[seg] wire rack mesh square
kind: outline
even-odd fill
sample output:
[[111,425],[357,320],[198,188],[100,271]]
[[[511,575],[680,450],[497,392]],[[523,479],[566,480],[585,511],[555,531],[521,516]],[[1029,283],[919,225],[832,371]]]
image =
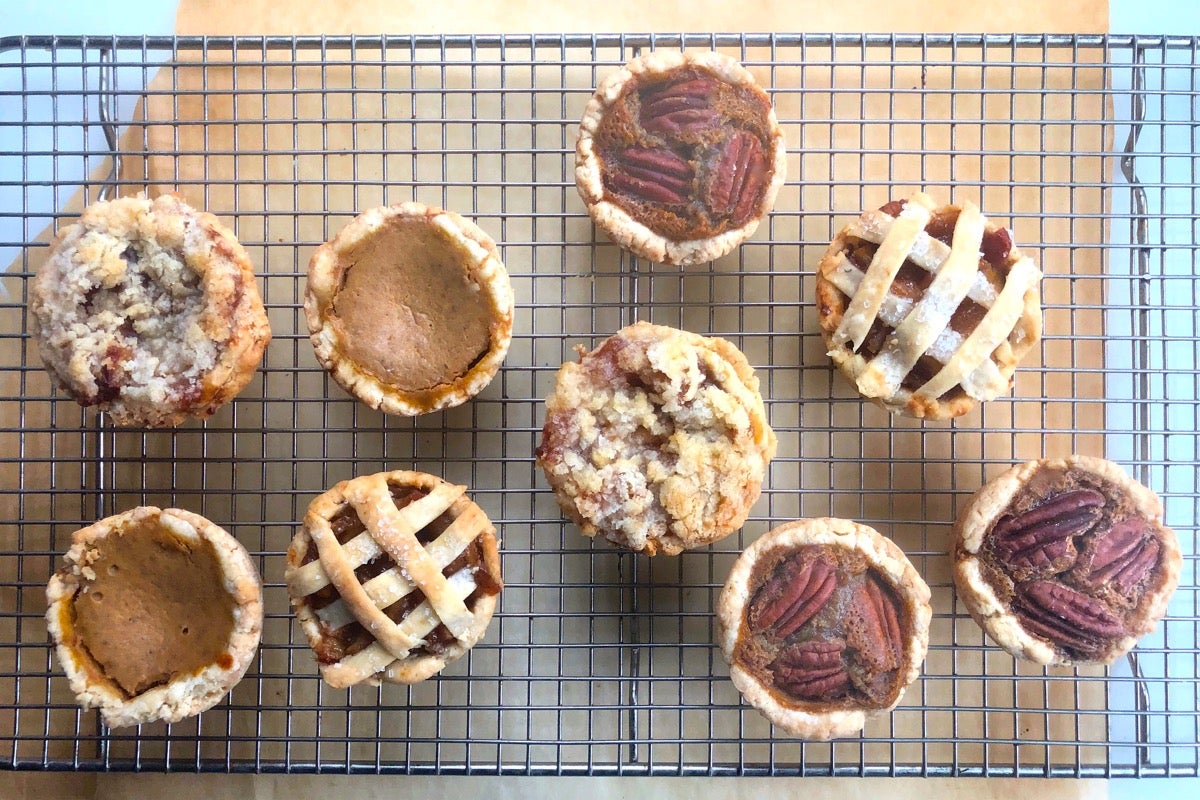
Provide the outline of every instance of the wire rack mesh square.
[[[11,768],[422,773],[954,775],[1197,775],[1200,700],[1196,560],[1198,425],[1196,218],[1197,41],[1165,37],[785,35],[104,39],[0,39],[0,261],[13,264],[0,280],[0,762]],[[171,430],[117,430],[52,388],[27,331],[26,292],[53,230],[98,195],[115,154],[117,193],[173,190],[231,223],[257,267],[274,335],[258,378],[212,419]],[[758,368],[780,451],[745,530],[709,548],[651,561],[584,538],[561,515],[533,460],[547,395],[561,362],[638,318],[730,338]],[[941,198],[970,199],[1008,224],[1045,269],[1045,340],[1019,371],[1015,391],[952,423],[917,423],[864,404],[832,369],[817,331],[812,269],[830,238],[851,218],[917,186]],[[946,552],[953,517],[982,482],[1016,461],[1075,452],[1109,456],[1160,492],[1186,554],[1182,581],[1166,619],[1129,660],[1107,668],[1031,668],[992,646],[954,597]],[[46,641],[44,585],[77,527],[141,503],[184,507],[209,517],[248,545],[264,577],[267,616],[258,659],[227,700],[194,720],[110,731],[76,705]],[[283,554],[309,501],[339,479],[403,466],[464,483],[501,531],[505,590],[487,639],[439,676],[419,685],[333,690],[321,683],[282,586]],[[862,737],[805,744],[782,736],[740,699],[714,646],[713,603],[740,549],[781,521],[828,514],[870,523],[902,546],[932,587],[935,616],[926,668],[894,713],[869,723]],[[772,96],[789,146],[788,177],[773,214],[739,251],[702,268],[680,269],[638,261],[595,232],[573,186],[576,123],[598,80],[642,51],[683,46],[717,48],[743,61]],[[413,199],[467,214],[498,241],[518,300],[514,339],[504,370],[473,403],[416,419],[389,418],[355,403],[315,363],[300,308],[310,253],[366,207]]]

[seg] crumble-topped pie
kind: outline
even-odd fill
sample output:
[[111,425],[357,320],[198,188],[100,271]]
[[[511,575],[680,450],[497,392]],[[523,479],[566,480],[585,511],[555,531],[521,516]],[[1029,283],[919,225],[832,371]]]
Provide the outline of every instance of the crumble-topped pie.
[[619,245],[648,260],[677,265],[693,265],[725,255],[752,234],[773,205],[786,173],[784,140],[769,97],[758,86],[751,74],[733,59],[716,52],[653,52],[635,59],[600,83],[582,118],[576,146],[576,184],[594,222]]
[[174,722],[199,713],[216,704],[243,677],[258,647],[263,618],[260,578],[246,549],[227,532],[199,515],[177,509],[161,509],[146,506],[110,517],[74,533],[63,567],[48,581],[46,621],[74,693],[84,708],[98,707],[106,725],[112,728],[158,721]]
[[1177,585],[1182,562],[1179,544],[1174,532],[1163,524],[1163,506],[1155,493],[1134,480],[1119,466],[1101,458],[1073,455],[1066,458],[1038,460],[1018,465],[983,485],[961,513],[955,527],[954,576],[958,594],[973,617],[995,642],[1015,656],[1043,664],[1070,663],[1111,663],[1132,648],[1140,637],[1155,630]]
[[195,210],[174,195],[161,195],[152,200],[140,195],[90,204],[77,221],[61,229],[30,286],[30,322],[42,358],[53,379],[85,407],[96,407],[120,426],[176,426],[190,417],[206,418],[240,392],[252,378],[271,336],[249,256],[233,234],[211,214]]
[[869,718],[891,711],[920,671],[927,650],[931,615],[930,590],[900,549],[870,527],[842,519],[803,519],[779,526],[752,543],[736,561],[717,603],[719,642],[734,683],[746,700],[782,729],[806,739],[826,739],[858,733]]
[[906,201],[894,201],[875,211],[868,211],[838,234],[819,263],[816,291],[821,328],[832,359],[863,396],[894,412],[935,420],[963,415],[979,402],[991,399],[1010,388],[1015,366],[1041,335],[1040,270],[1013,245],[1011,233],[989,221],[973,203],[937,208],[929,197],[919,191]]
[[365,211],[311,256],[304,302],[305,315],[317,358],[340,385],[368,405],[388,413],[413,416],[460,405],[481,391],[493,378],[507,354],[513,325],[513,298],[509,278],[492,239],[474,224],[455,213],[417,203],[407,203]]
[[495,529],[484,512],[465,495],[465,489],[424,473],[396,470],[343,481],[313,501],[287,553],[286,581],[297,616],[317,658],[321,674],[330,685],[341,688],[364,682],[419,683],[468,651],[482,637],[493,614],[502,585]]
[[589,536],[600,534],[616,544],[651,555],[660,552],[671,555],[718,540],[740,528],[759,494],[766,469],[776,450],[776,438],[768,424],[757,378],[745,357],[731,342],[641,321],[619,331],[588,353],[579,348],[580,361],[562,365],[550,397],[537,457],[562,509]]

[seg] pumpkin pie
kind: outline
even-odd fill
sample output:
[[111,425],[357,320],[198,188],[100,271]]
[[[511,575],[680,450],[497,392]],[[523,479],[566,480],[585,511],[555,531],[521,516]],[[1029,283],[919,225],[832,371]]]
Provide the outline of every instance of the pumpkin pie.
[[509,279],[492,239],[471,222],[451,212],[414,202],[368,210],[347,225],[334,239],[318,248],[310,262],[303,308],[318,360],[341,386],[368,405],[388,413],[411,416],[460,405],[482,390],[494,377],[508,351],[513,324],[513,298]]
[[246,550],[226,531],[198,515],[183,510],[141,507],[103,520],[74,533],[63,567],[49,581],[47,623],[73,691],[84,708],[98,707],[106,726],[119,727],[160,720],[174,722],[199,713],[216,704],[241,678],[252,661],[259,642],[263,616],[260,578]]

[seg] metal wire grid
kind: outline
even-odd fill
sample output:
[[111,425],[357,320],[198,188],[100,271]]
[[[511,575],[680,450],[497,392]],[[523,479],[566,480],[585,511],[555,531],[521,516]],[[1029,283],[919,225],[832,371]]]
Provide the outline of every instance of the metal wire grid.
[[[0,133],[20,145],[0,155],[0,188],[15,199],[0,211],[14,261],[0,297],[0,512],[0,755],[9,768],[256,771],[622,774],[1196,775],[1198,690],[1196,534],[1198,419],[1194,163],[1197,43],[1194,39],[1039,36],[671,36],[246,38],[0,40],[0,93],[19,116],[0,121]],[[69,219],[106,184],[119,194],[169,187],[231,221],[255,260],[275,335],[258,378],[212,420],[171,431],[115,430],[51,389],[26,330],[27,282],[46,252],[44,226]],[[639,317],[733,339],[757,366],[781,448],[744,531],[703,551],[649,561],[585,539],[561,517],[533,461],[546,396],[560,362]],[[864,405],[831,369],[816,332],[811,270],[827,241],[851,217],[919,184],[939,196],[969,197],[1010,225],[1047,271],[1045,343],[1020,371],[1015,393],[953,423],[920,425]],[[1105,668],[1033,670],[992,647],[954,599],[945,551],[954,513],[985,479],[1015,461],[1078,451],[1119,459],[1161,493],[1186,555],[1181,586],[1165,621],[1128,662]],[[188,507],[226,527],[253,551],[265,580],[267,617],[258,660],[230,698],[195,720],[111,731],[77,708],[45,640],[43,587],[75,529],[105,515],[143,503]],[[423,685],[334,691],[323,685],[287,607],[282,554],[308,502],[336,480],[397,466],[425,470],[465,484],[501,530],[506,589],[488,637],[466,657]],[[856,518],[895,538],[932,586],[935,616],[927,668],[891,717],[869,723],[864,737],[811,745],[781,737],[739,698],[714,647],[713,602],[738,551],[778,522],[818,514]],[[789,177],[773,215],[751,242],[707,268],[682,270],[637,261],[594,232],[573,188],[574,127],[597,80],[646,48],[716,47],[743,60],[772,94],[789,147]],[[500,242],[519,304],[513,345],[504,370],[472,404],[413,420],[389,418],[354,403],[314,362],[299,307],[308,255],[362,208],[414,198],[468,214]],[[114,148],[121,161],[109,183],[103,161]],[[110,119],[127,121],[118,145]],[[1167,121],[1182,102],[1185,123]]]

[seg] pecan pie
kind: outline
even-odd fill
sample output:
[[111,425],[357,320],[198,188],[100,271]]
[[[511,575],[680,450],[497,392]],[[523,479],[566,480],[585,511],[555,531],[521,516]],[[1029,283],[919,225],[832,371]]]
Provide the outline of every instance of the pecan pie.
[[1157,495],[1128,476],[1117,464],[1098,458],[1075,455],[1062,459],[1038,460],[1015,466],[980,489],[960,515],[955,527],[954,576],[958,594],[971,614],[995,642],[1015,656],[1043,664],[1074,663],[1110,663],[1130,650],[1140,637],[1154,629],[1178,583],[1182,555],[1174,532],[1163,525],[1163,508]]
[[242,390],[251,379],[271,335],[248,255],[233,235],[213,215],[193,209],[176,196],[162,195],[151,201],[141,195],[88,205],[77,222],[61,229],[30,287],[30,323],[43,360],[52,378],[82,405],[106,412],[117,425],[175,426],[190,417],[206,418]]
[[363,682],[417,683],[431,676],[468,651],[482,637],[493,614],[502,585],[495,530],[484,512],[465,495],[465,489],[423,473],[396,470],[341,482],[312,502],[287,554],[286,580],[296,614],[317,658],[323,678],[338,689]]
[[895,201],[862,216],[839,233],[819,264],[816,290],[820,323],[831,358],[863,396],[893,412],[933,419],[953,418],[1009,389],[1016,364],[1041,336],[1040,270],[1014,246],[1009,231],[990,222],[973,203],[935,208],[932,199],[918,192],[906,201]]
[[576,146],[576,184],[593,220],[616,242],[640,257],[676,265],[692,265],[725,255],[752,234],[772,206],[786,174],[784,142],[769,97],[758,87],[752,75],[733,59],[715,52],[654,52],[636,59],[600,83],[583,116]]
[[263,618],[260,578],[247,552],[229,533],[200,516],[183,510],[141,507],[103,520],[75,533],[63,567],[49,580],[47,623],[72,689],[84,708],[98,707],[106,726],[119,727],[160,720],[174,722],[199,713],[216,704],[244,675],[258,646]]
[[513,324],[513,298],[509,279],[492,239],[471,222],[451,212],[413,202],[365,211],[312,255],[303,307],[317,358],[341,386],[373,408],[389,413],[411,416],[460,405],[481,391],[494,377],[508,351]]
[[891,710],[920,671],[927,649],[931,614],[930,591],[901,550],[870,527],[845,520],[824,518],[800,520],[779,526],[752,543],[736,561],[717,603],[719,641],[734,683],[746,700],[782,729],[805,739],[828,739],[858,733],[867,719]]
[[651,555],[661,552],[670,555],[718,540],[741,527],[759,494],[764,474],[776,448],[754,372],[741,352],[727,341],[640,321],[615,333],[589,354],[580,349],[580,362],[563,364],[548,406],[537,458],[564,512],[589,536],[601,534],[614,543]]

